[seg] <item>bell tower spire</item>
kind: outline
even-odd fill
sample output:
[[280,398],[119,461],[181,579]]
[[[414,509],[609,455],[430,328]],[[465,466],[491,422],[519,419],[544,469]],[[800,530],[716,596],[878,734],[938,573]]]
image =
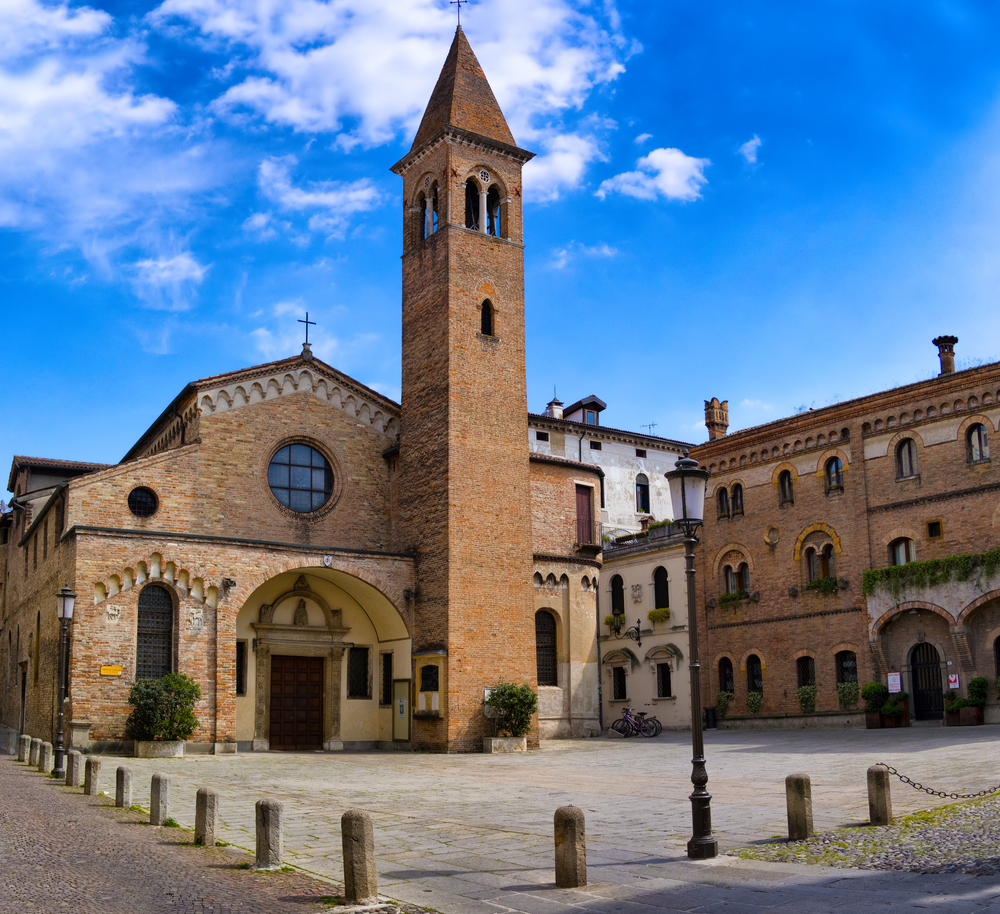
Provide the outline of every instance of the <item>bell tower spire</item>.
[[[403,178],[403,300],[402,406],[399,462],[397,548],[415,550],[418,582],[413,625],[414,680],[417,685],[412,737],[413,748],[466,751],[481,745],[483,691],[501,679],[535,685],[532,541],[525,372],[521,169],[533,155],[517,146],[479,62],[459,26],[410,150],[391,170]],[[435,712],[420,713],[421,664],[438,665],[440,697]]]

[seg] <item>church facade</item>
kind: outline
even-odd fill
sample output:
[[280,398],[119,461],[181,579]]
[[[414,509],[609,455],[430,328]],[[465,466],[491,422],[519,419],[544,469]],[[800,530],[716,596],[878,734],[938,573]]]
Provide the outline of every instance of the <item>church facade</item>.
[[601,563],[601,469],[588,463],[530,450],[525,384],[521,167],[532,155],[517,147],[475,56],[459,28],[410,152],[393,169],[403,181],[403,397],[399,405],[314,358],[308,345],[295,357],[196,381],[186,386],[118,464],[107,466],[15,456],[10,479],[14,510],[0,519],[0,562],[3,566],[0,724],[52,739],[59,699],[56,594],[65,581],[77,595],[68,655],[67,715],[72,745],[97,751],[121,747],[133,680],[178,671],[198,681],[202,692],[192,750],[208,751],[392,747],[431,751],[474,751],[493,728],[483,711],[484,690],[503,679],[539,688],[540,707],[533,739],[598,733],[597,603]]

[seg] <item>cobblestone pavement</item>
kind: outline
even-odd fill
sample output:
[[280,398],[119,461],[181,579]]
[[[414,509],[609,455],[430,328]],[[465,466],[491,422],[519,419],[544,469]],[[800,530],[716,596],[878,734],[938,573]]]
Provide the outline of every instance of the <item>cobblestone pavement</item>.
[[[185,826],[193,824],[195,789],[210,785],[220,792],[220,836],[238,846],[253,847],[253,805],[260,796],[273,795],[285,802],[286,858],[297,866],[336,880],[341,878],[339,817],[349,807],[365,808],[374,818],[381,893],[450,914],[514,911],[541,914],[586,910],[619,914],[651,914],[656,911],[756,912],[780,907],[787,911],[910,911],[924,906],[949,913],[1000,909],[1000,878],[840,870],[722,857],[706,864],[687,861],[683,849],[690,829],[689,734],[669,733],[651,741],[554,741],[525,756],[433,756],[398,753],[336,754],[278,753],[188,757],[182,760],[104,759],[104,778],[110,785],[119,762],[134,770],[134,801],[147,807],[151,774],[158,770],[172,778],[171,814]],[[867,820],[866,767],[882,760],[926,784],[968,793],[997,783],[996,727],[870,731],[774,733],[710,732],[706,739],[714,822],[724,850],[785,833],[784,776],[803,769],[812,775],[816,828],[826,829]],[[552,818],[555,807],[571,802],[587,814],[589,886],[585,891],[554,888]],[[893,785],[896,815],[934,805],[934,798]]]

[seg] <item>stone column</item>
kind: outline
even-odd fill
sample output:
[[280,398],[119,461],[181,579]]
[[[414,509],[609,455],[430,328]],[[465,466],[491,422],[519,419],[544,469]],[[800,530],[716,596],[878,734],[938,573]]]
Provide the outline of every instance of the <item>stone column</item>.
[[274,798],[264,798],[256,802],[256,869],[275,869],[281,865],[283,858],[283,804]]
[[195,833],[195,844],[214,848],[217,838],[218,804],[219,800],[217,792],[211,788],[203,787],[197,791],[196,798]]
[[156,826],[162,826],[169,816],[169,803],[170,781],[164,774],[156,773],[152,775],[150,801],[150,824]]
[[82,763],[82,753],[78,750],[71,750],[67,753],[66,762],[66,786],[73,787],[77,787],[81,786],[83,764]]
[[129,808],[132,804],[132,770],[126,767],[122,766],[117,768],[116,777],[116,797],[115,804],[117,808]]
[[868,768],[867,772],[870,824],[874,826],[882,826],[891,825],[893,820],[891,800],[890,779],[890,773],[884,765],[876,765]]
[[323,746],[326,751],[338,751],[343,749],[343,743],[341,739],[341,683],[343,648],[334,647],[330,652],[327,660],[324,664],[324,735]]
[[813,820],[811,794],[811,783],[809,775],[802,773],[788,775],[785,780],[788,829],[788,840],[804,840],[813,836]]
[[91,756],[86,759],[85,774],[84,793],[88,796],[95,796],[99,795],[99,788],[101,765],[101,759]]
[[54,760],[53,753],[53,748],[52,744],[48,742],[43,742],[41,747],[38,766],[38,770],[43,773],[48,774],[52,772]]
[[564,888],[573,888],[587,885],[585,818],[582,810],[574,806],[565,806],[557,809],[554,818],[555,846],[555,866],[556,886]]
[[28,764],[32,767],[37,767],[41,748],[42,740],[39,738],[34,738],[31,740],[28,758]]
[[269,747],[270,698],[270,679],[271,673],[270,648],[258,637],[255,666],[255,727],[252,747],[254,751],[267,751]]
[[377,903],[377,878],[374,849],[373,824],[369,814],[359,810],[349,810],[343,814],[341,822],[346,905],[367,905]]
[[487,199],[488,191],[482,188],[479,195],[479,230],[483,233],[488,233],[488,210]]

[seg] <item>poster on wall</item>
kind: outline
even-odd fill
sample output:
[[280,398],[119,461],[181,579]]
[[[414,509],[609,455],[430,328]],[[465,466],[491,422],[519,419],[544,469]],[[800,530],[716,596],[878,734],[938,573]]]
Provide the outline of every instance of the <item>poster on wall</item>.
[[959,673],[948,673],[948,681],[949,689],[960,689],[959,678]]
[[898,672],[892,673],[891,671],[888,675],[888,689],[890,693],[898,693],[902,691],[901,684],[901,674]]

